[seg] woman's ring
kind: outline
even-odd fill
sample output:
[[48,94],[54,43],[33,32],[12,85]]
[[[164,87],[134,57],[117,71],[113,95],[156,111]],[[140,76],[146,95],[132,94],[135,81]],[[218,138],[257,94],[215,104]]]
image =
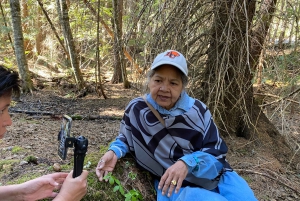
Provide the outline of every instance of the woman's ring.
[[100,159],[99,163],[103,163],[106,162],[102,159]]
[[172,180],[171,182],[175,187],[177,183],[176,180]]

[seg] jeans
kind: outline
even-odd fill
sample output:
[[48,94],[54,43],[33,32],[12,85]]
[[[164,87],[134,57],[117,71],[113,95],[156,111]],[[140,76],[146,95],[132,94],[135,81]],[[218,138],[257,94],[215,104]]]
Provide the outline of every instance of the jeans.
[[231,172],[227,171],[221,176],[219,184],[217,188],[213,190],[207,190],[202,188],[196,187],[182,187],[178,193],[173,192],[171,196],[167,197],[166,195],[162,195],[162,191],[157,189],[159,181],[156,179],[154,185],[157,192],[157,201],[242,201],[240,200],[247,201],[257,201],[252,190],[248,185],[246,181],[235,172]]

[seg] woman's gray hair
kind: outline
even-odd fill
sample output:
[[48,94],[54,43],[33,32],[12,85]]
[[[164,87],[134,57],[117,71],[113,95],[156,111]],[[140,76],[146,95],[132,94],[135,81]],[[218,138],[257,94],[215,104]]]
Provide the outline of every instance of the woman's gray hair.
[[[156,69],[152,69],[154,70],[151,70],[147,73],[146,78],[146,82],[144,88],[144,92],[146,93],[150,92],[149,91],[148,85],[151,79],[154,75],[156,71]],[[188,77],[185,75],[179,70],[181,77],[181,79],[183,86],[184,89],[187,85],[188,83]]]

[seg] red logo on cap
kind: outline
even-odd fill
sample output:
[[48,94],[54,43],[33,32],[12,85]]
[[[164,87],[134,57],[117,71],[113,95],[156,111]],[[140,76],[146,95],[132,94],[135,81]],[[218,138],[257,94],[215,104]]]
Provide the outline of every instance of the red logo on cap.
[[171,51],[169,52],[164,56],[169,56],[171,58],[179,57],[181,55],[177,52],[175,51]]

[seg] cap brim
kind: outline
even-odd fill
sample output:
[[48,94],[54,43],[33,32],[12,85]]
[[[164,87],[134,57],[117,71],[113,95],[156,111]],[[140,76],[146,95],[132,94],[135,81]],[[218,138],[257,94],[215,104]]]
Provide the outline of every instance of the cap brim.
[[174,66],[178,69],[185,75],[187,76],[186,72],[184,72],[181,68],[181,66],[176,63],[169,61],[160,61],[162,62],[157,62],[155,65],[151,66],[151,68],[152,70],[160,66],[165,65],[170,65]]

